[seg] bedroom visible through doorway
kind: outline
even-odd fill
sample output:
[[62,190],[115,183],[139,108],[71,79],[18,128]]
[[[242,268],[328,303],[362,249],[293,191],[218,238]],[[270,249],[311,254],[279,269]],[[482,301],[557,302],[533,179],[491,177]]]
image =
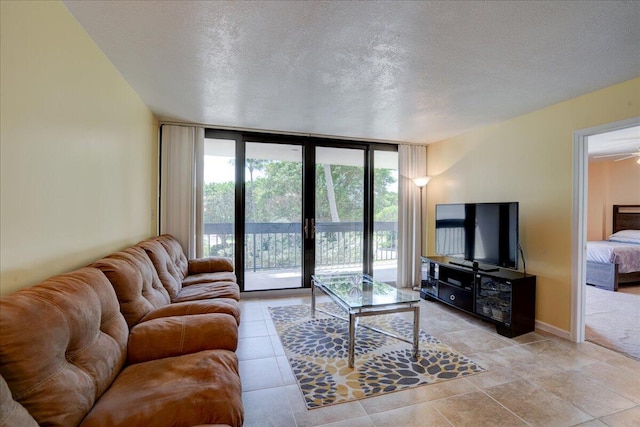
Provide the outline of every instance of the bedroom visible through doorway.
[[[584,339],[640,360],[640,286],[640,281],[635,281],[636,276],[621,275],[620,281],[633,280],[632,282],[620,284],[616,291],[603,289],[612,286],[606,279],[595,286],[593,262],[595,256],[608,257],[616,257],[619,263],[620,272],[625,273],[631,268],[619,254],[597,253],[596,249],[612,250],[608,245],[618,245],[618,242],[609,242],[610,236],[622,226],[615,225],[616,205],[640,206],[640,125],[628,126],[617,128],[614,123],[614,128],[586,136],[585,141],[588,161],[585,166],[586,183],[585,188],[586,204],[584,208],[585,216],[585,241],[583,247],[587,248],[585,263],[589,263],[581,288],[583,292],[583,311]],[[640,228],[636,225],[626,225],[622,228]],[[619,250],[629,250],[628,246]],[[629,321],[634,318],[638,321]]]

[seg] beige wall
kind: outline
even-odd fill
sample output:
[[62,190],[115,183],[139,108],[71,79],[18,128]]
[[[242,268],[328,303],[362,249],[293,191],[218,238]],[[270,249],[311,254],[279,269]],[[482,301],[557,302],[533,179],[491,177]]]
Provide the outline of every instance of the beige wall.
[[627,204],[640,205],[640,166],[636,162],[636,158],[619,161],[593,161],[588,164],[588,205],[587,240],[605,240],[612,232],[612,206],[618,204],[622,205]]
[[50,276],[82,266],[102,256],[152,235],[156,229],[157,123],[150,111],[63,5],[57,1],[2,2],[0,12],[1,18],[0,77],[1,81],[0,188],[1,203],[0,242],[0,293],[4,294],[35,283]]
[[573,182],[573,135],[574,131],[621,120],[640,115],[640,77],[586,95],[454,138],[432,144],[428,148],[427,173],[434,177],[427,187],[428,213],[428,252],[435,253],[433,234],[435,203],[520,201],[520,241],[525,253],[528,272],[537,275],[536,320],[567,333],[570,329],[571,306],[572,214]]

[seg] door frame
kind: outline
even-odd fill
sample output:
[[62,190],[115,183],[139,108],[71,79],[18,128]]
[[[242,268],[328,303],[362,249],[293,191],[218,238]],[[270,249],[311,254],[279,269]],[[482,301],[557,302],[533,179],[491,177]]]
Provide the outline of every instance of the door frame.
[[594,135],[640,125],[640,116],[575,131],[573,147],[573,214],[572,247],[572,282],[571,305],[571,327],[570,336],[572,341],[580,343],[585,341],[585,316],[586,294],[584,285],[586,278],[586,255],[588,202],[588,138]]

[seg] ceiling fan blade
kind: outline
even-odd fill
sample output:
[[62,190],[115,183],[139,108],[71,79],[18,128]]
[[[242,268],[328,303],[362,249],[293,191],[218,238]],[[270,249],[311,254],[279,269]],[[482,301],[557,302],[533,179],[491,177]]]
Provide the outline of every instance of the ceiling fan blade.
[[632,155],[632,156],[636,154],[632,152],[628,153],[622,153],[603,155],[599,155],[593,156],[593,158],[597,158],[614,157],[625,156]]
[[618,159],[613,160],[616,162],[632,158],[637,157],[635,154],[634,154]]

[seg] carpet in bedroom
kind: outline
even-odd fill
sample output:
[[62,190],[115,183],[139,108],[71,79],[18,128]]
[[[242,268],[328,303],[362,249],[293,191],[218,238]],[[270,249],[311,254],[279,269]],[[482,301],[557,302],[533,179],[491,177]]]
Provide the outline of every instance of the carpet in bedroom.
[[640,284],[628,285],[620,285],[619,290],[615,292],[599,289],[593,286],[587,285],[585,319],[585,326],[586,340],[629,356],[640,361]]

